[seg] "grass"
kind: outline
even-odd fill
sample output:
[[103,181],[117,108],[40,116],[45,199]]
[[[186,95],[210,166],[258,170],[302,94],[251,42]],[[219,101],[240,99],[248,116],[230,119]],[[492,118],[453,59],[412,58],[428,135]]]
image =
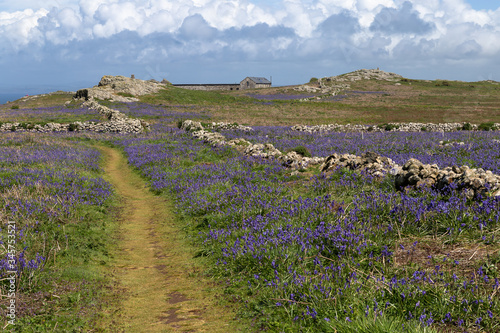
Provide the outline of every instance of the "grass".
[[234,96],[211,91],[201,91],[191,90],[173,87],[168,87],[168,89],[163,89],[157,94],[140,97],[141,102],[152,104],[171,104],[178,105],[176,104],[189,105],[230,105],[249,102],[250,98],[246,97]]
[[463,82],[447,81],[449,85],[443,86],[441,81],[410,80],[402,81],[399,87],[393,82],[366,80],[351,83],[351,91],[380,91],[386,94],[351,94],[341,102],[323,101],[300,102],[296,101],[274,101],[267,104],[245,97],[247,93],[299,94],[290,87],[277,87],[259,90],[226,92],[214,92],[194,91],[172,87],[157,94],[140,98],[143,102],[157,104],[161,103],[166,105],[191,104],[202,110],[207,110],[214,120],[232,122],[237,117],[240,123],[252,125],[280,125],[340,123],[373,124],[395,122],[468,122],[476,124],[488,122],[500,122],[498,110],[500,106],[500,84],[489,82]]
[[[496,275],[497,243],[490,241],[497,225],[493,224],[486,229],[477,227],[472,218],[479,207],[470,202],[465,210],[446,213],[430,213],[420,218],[416,212],[396,212],[410,202],[422,200],[422,206],[438,201],[444,203],[454,200],[450,195],[415,191],[402,198],[394,191],[393,178],[381,181],[364,177],[352,171],[339,170],[327,178],[319,175],[317,170],[290,177],[287,171],[275,169],[271,165],[234,160],[231,156],[219,154],[218,162],[208,150],[200,149],[194,158],[181,153],[176,161],[151,163],[143,172],[154,166],[155,174],[173,180],[172,186],[163,190],[180,196],[178,206],[189,236],[194,243],[201,244],[197,257],[205,259],[211,275],[216,279],[230,281],[225,289],[227,295],[243,305],[238,316],[253,321],[256,329],[285,332],[300,331],[376,332],[399,331],[417,332],[456,331],[475,331],[479,329],[475,315],[486,311],[486,301],[493,291],[478,279],[472,279],[478,287],[477,293],[459,289],[462,281],[467,284],[478,269],[490,270],[490,280]],[[363,230],[364,245],[354,244],[342,248],[334,243],[323,243],[322,239],[307,238],[312,244],[304,250],[298,242],[287,245],[286,236],[264,244],[250,242],[294,227],[297,236],[308,230],[319,230],[321,223],[336,225],[346,217],[353,217],[345,220],[345,238],[353,230]],[[326,197],[336,203],[328,208],[294,208],[281,219],[277,213],[300,202],[316,202]],[[387,286],[392,277],[409,282],[414,277],[429,276],[433,281]],[[484,317],[483,329],[493,331],[498,328],[494,319]],[[499,303],[495,300],[490,304],[493,314],[498,312]],[[326,298],[320,290],[332,288],[331,296]],[[195,184],[210,179],[198,189],[190,184],[190,179]],[[255,185],[258,189],[238,195],[239,191],[245,191]],[[246,198],[262,203],[256,206],[246,202]],[[456,322],[445,322],[449,314]],[[457,318],[465,318],[462,324],[457,324]],[[323,276],[330,276],[332,280],[322,280]],[[454,283],[455,274],[460,283]],[[138,160],[133,153],[131,159]]]
[[[338,170],[328,178],[321,176],[317,168],[292,176],[274,164],[257,161],[236,161],[237,153],[229,149],[213,149],[195,142],[186,148],[183,137],[164,135],[124,139],[125,151],[136,144],[156,144],[176,154],[156,165],[154,150],[141,152],[151,158],[141,169],[148,180],[147,171],[164,172],[174,181],[175,188],[157,188],[152,181],[149,186],[166,205],[157,209],[176,209],[176,217],[165,218],[154,239],[174,247],[167,250],[182,253],[182,261],[165,259],[169,264],[178,266],[173,274],[179,279],[168,283],[189,299],[201,299],[208,294],[214,297],[191,309],[175,304],[182,314],[216,322],[217,313],[203,310],[215,304],[232,309],[236,306],[245,331],[266,330],[284,332],[436,332],[498,330],[498,299],[492,298],[493,319],[484,318],[482,329],[475,322],[474,313],[485,310],[487,297],[492,294],[479,279],[474,280],[473,289],[460,289],[453,274],[462,282],[482,270],[492,278],[499,277],[500,256],[495,225],[478,228],[473,210],[446,214],[427,213],[418,218],[410,213],[401,215],[393,208],[403,206],[403,200],[422,200],[424,207],[432,202],[449,202],[452,196],[417,191],[409,193],[410,199],[393,197],[388,205],[369,195],[394,193],[392,179],[380,180],[366,178],[348,170]],[[372,80],[352,83],[351,90],[383,91],[387,94],[351,94],[341,102],[317,101],[310,102],[282,101],[265,104],[244,96],[244,92],[202,92],[170,87],[155,95],[141,97],[142,102],[166,105],[191,105],[193,112],[206,110],[214,120],[256,125],[283,125],[333,123],[360,123],[385,124],[402,121],[424,122],[465,121],[490,129],[493,122],[500,122],[500,92],[497,83],[405,80],[400,85]],[[120,205],[114,196],[101,207],[80,207],[64,218],[41,217],[42,225],[36,230],[51,237],[33,236],[28,245],[31,252],[42,251],[47,258],[44,271],[23,279],[26,289],[19,295],[28,312],[19,317],[20,328],[35,332],[109,330],[117,323],[113,317],[123,299],[115,294],[121,289],[103,275],[117,251],[116,238],[118,225],[114,222]],[[316,252],[313,247],[305,252],[298,244],[282,249],[267,246],[264,256],[253,256],[247,252],[232,258],[228,250],[235,237],[254,236],[236,227],[259,217],[269,221],[269,231],[290,228],[317,228],[322,220],[334,225],[355,208],[360,210],[351,230],[363,230],[365,217],[376,228],[365,235],[367,243],[356,252],[353,247],[342,248],[332,243],[326,246],[329,252]],[[334,201],[316,218],[313,209],[277,220],[274,213],[304,200],[313,200],[326,196]],[[411,279],[417,271],[443,280],[432,284],[423,283],[389,291],[381,272],[385,278]],[[65,102],[69,95],[52,95],[29,101],[16,103],[20,110]],[[445,318],[447,310],[455,318],[466,318],[460,329],[455,322],[435,323],[430,327],[423,326],[430,312],[437,318]],[[21,174],[21,167],[49,168],[53,165],[18,163],[17,168],[2,171],[2,179]],[[38,144],[37,138],[0,143],[0,147],[22,147]],[[337,270],[338,281],[318,282],[332,262]],[[217,176],[221,179],[193,191],[182,192],[193,179],[197,185]],[[81,171],[77,165],[62,167],[86,177],[96,176],[95,171]],[[220,232],[223,242],[202,239],[201,235]],[[261,206],[240,205],[250,195],[261,201]],[[332,297],[326,300],[318,290],[324,287],[334,287]],[[297,274],[305,280],[304,285],[289,288],[285,285],[297,281]],[[42,120],[71,119],[72,115],[62,112],[56,116]],[[295,93],[289,87],[273,88],[272,92]],[[78,146],[79,138],[58,143]],[[190,195],[198,201],[189,205],[182,201]],[[305,156],[308,149],[298,146],[294,150]],[[38,192],[30,188],[22,197],[27,198]],[[199,281],[199,289],[193,288],[188,279]],[[258,185],[260,192],[242,192]],[[273,202],[279,209],[273,210],[264,205]],[[278,283],[279,289],[268,288],[268,283]],[[0,112],[12,110],[12,106],[0,107]],[[26,128],[37,120],[26,119]],[[228,330],[242,329],[237,323]],[[81,142],[94,143],[93,139],[85,138]],[[175,207],[164,202],[176,200]],[[424,306],[428,313],[418,312]],[[353,279],[353,271],[361,278]],[[409,296],[399,297],[401,291]]]
[[73,94],[68,92],[62,92],[56,92],[56,93],[25,97],[11,102],[6,104],[0,105],[0,111],[6,108],[12,108],[12,106],[16,106],[19,108],[32,108],[45,107],[58,106],[63,105],[66,101],[71,101]]
[[[89,181],[99,175],[99,172],[86,170],[76,163],[69,165],[59,162],[56,173],[52,172],[51,161],[24,164],[8,161],[2,167],[2,181],[14,181],[14,186],[0,189],[0,200],[4,208],[0,213],[2,223],[7,219],[15,221],[18,229],[18,256],[22,251],[28,260],[40,256],[44,258],[37,269],[24,269],[18,278],[17,329],[23,332],[74,331],[86,331],[92,329],[99,319],[101,307],[107,302],[106,289],[109,282],[102,273],[100,267],[109,261],[109,251],[113,247],[112,236],[116,229],[115,216],[116,198],[109,199],[101,205],[78,204],[71,206],[70,211],[65,211],[68,202],[62,189],[70,178],[72,191],[78,192],[81,184],[85,188],[91,186]],[[15,135],[11,137],[11,141],[5,140],[2,147],[33,154],[30,147],[49,152],[48,148],[58,151],[74,147],[78,149],[83,148],[80,144],[52,138],[48,141],[42,135],[17,142]],[[37,174],[42,176],[36,184],[16,184],[16,176],[30,177]],[[0,300],[2,309],[6,306],[7,297]],[[29,205],[44,208],[33,212]],[[4,282],[1,283],[2,295],[6,295]],[[69,175],[76,172],[79,175],[72,179]],[[2,225],[2,236],[5,240],[5,229]],[[50,181],[60,185],[52,187]]]

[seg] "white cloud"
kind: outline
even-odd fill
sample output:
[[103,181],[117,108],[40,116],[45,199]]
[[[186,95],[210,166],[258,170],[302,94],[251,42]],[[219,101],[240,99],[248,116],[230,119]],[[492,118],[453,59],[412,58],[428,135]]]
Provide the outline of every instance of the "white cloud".
[[[155,61],[165,63],[189,59],[196,63],[200,59],[226,59],[236,62],[252,59],[263,63],[283,61],[300,64],[311,61],[329,63],[340,62],[368,67],[364,64],[389,62],[410,68],[409,63],[419,61],[426,64],[443,64],[446,59],[491,59],[500,55],[500,11],[476,11],[463,0],[278,0],[271,4],[265,1],[245,0],[61,0],[36,1],[21,0],[16,7],[0,0],[0,8],[11,8],[0,13],[0,66],[24,51],[40,61],[54,58],[54,54],[63,59],[91,58],[98,62],[117,61],[121,63]],[[33,8],[21,11],[13,9],[23,5]]]
[[38,21],[41,18],[45,17],[48,13],[46,10],[42,9],[35,11],[27,8],[26,10],[9,13],[4,12],[0,13],[0,41],[3,41],[2,45],[0,49],[5,49],[10,45],[12,49],[17,51],[22,47],[27,45],[31,42],[37,41],[40,37],[37,31]]

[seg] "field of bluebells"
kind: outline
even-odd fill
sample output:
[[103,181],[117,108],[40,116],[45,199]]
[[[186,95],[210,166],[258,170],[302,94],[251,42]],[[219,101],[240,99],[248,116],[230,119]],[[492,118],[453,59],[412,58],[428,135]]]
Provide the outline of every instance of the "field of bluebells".
[[[0,231],[0,242],[2,249],[0,261],[0,286],[3,295],[7,295],[8,282],[5,278],[8,271],[17,271],[17,302],[18,325],[28,327],[34,331],[43,327],[52,306],[54,311],[61,312],[60,306],[64,307],[65,302],[71,302],[73,307],[79,304],[71,301],[72,294],[61,295],[57,285],[65,284],[63,276],[68,274],[74,265],[83,264],[99,258],[103,244],[105,213],[112,191],[110,184],[103,180],[100,167],[100,154],[98,150],[74,141],[68,141],[62,136],[19,133],[4,133],[0,138],[0,218],[2,225]],[[8,220],[15,224],[15,253],[11,254],[7,253],[8,236],[9,232],[7,226]],[[78,320],[66,321],[62,319],[58,324],[59,328],[75,329],[79,325]],[[47,293],[59,294],[59,298],[51,297],[47,298]],[[77,295],[83,295],[85,290],[76,290]],[[81,304],[93,301],[89,299]]]
[[[226,284],[226,295],[240,307],[239,317],[250,320],[255,329],[282,332],[494,332],[500,330],[500,258],[498,236],[500,229],[500,199],[487,197],[472,202],[452,187],[439,193],[429,189],[395,191],[392,178],[380,179],[341,169],[326,177],[315,168],[295,175],[275,161],[245,157],[230,149],[210,147],[173,126],[179,120],[193,118],[208,121],[208,114],[196,114],[186,106],[168,108],[134,103],[112,106],[130,115],[152,121],[152,132],[140,135],[56,134],[49,136],[15,133],[3,134],[0,138],[0,219],[17,221],[19,251],[16,259],[21,293],[37,293],[52,264],[75,254],[82,261],[96,260],[106,233],[103,221],[113,190],[102,178],[99,151],[86,144],[90,141],[107,141],[124,150],[131,165],[140,171],[154,192],[174,198],[178,215],[197,248],[196,256],[207,264],[207,273]],[[360,155],[367,151],[377,152],[401,164],[411,157],[443,167],[464,164],[500,172],[500,132],[412,133],[301,133],[282,127],[256,127],[254,132],[224,131],[226,138],[244,138],[252,142],[272,143],[283,152],[303,145],[315,156],[327,156],[332,153],[350,153]],[[6,271],[6,257],[0,261],[0,275]],[[1,229],[4,242],[7,230]]]
[[[452,187],[444,193],[426,189],[399,192],[394,189],[392,178],[382,180],[341,169],[327,177],[314,170],[291,176],[290,171],[273,161],[244,157],[227,148],[214,148],[195,140],[186,133],[175,128],[162,127],[143,137],[118,140],[114,143],[124,149],[131,164],[147,178],[152,190],[175,196],[178,211],[199,249],[197,256],[208,259],[211,276],[227,281],[227,293],[241,305],[240,317],[250,318],[257,329],[276,331],[408,332],[425,331],[498,331],[500,321],[498,236],[500,221],[500,199],[487,197],[472,202]],[[499,133],[460,132],[452,133],[380,133],[358,134],[350,133],[308,134],[291,131],[285,128],[262,127],[251,133],[228,131],[222,133],[229,138],[243,137],[254,142],[270,142],[283,151],[301,145],[306,146],[315,156],[326,156],[332,152],[361,154],[369,149],[402,163],[411,157],[442,166],[466,164],[499,172]],[[465,143],[442,146],[439,141]]]

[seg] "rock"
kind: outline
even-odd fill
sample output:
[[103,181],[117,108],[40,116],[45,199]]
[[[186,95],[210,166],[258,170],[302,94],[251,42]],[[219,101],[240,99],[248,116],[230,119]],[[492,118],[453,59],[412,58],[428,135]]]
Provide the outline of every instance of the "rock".
[[202,126],[200,122],[196,122],[191,120],[186,120],[182,123],[181,128],[182,129],[186,131],[197,131],[204,130],[204,127]]
[[92,97],[96,99],[116,101],[117,102],[138,102],[137,96],[152,94],[166,88],[168,84],[161,83],[151,80],[147,81],[121,76],[103,76],[98,85],[92,88],[84,89],[80,90],[75,94],[74,98],[79,99],[83,98],[87,100]]
[[421,181],[422,179],[417,175],[410,175],[412,176],[408,177],[408,185],[415,185]]
[[78,99],[85,99],[83,100],[88,101],[89,98],[88,89],[80,89],[82,90],[78,90],[73,97],[73,98]]

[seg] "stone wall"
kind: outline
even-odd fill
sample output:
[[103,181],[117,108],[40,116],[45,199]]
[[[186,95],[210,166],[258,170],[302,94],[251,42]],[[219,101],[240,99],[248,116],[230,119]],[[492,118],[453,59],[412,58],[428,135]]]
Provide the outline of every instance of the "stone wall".
[[240,84],[175,84],[174,87],[191,90],[208,91],[233,90],[240,90]]
[[[229,146],[236,149],[245,155],[250,156],[268,159],[277,159],[282,162],[283,165],[295,169],[303,169],[313,165],[317,165],[323,162],[326,159],[318,157],[303,157],[295,152],[283,153],[277,149],[271,144],[254,144],[242,138],[230,140],[229,141],[220,133],[205,130],[201,123],[190,120],[186,120],[181,124],[181,128],[189,132],[195,137],[214,146]],[[209,126],[214,129],[223,128],[227,128],[228,123],[213,123]],[[252,130],[250,127],[238,125],[242,127],[235,127],[240,130]]]
[[98,103],[92,98],[82,104],[84,106],[99,113],[107,121],[96,123],[98,122],[74,122],[70,124],[50,123],[44,125],[24,123],[15,122],[11,123],[5,123],[1,124],[0,129],[1,132],[5,132],[9,131],[13,132],[17,131],[24,132],[36,132],[47,133],[51,132],[86,131],[103,132],[126,133],[140,133],[150,129],[150,125],[142,120],[130,118],[124,114],[117,110],[111,109]]
[[205,130],[201,123],[187,120],[182,123],[181,128],[192,133],[193,136],[214,146],[231,146],[246,155],[270,159],[277,159],[285,166],[297,170],[320,164],[320,171],[328,175],[332,173],[339,168],[344,168],[355,171],[360,171],[377,178],[382,178],[389,174],[394,176],[395,187],[399,190],[409,187],[429,187],[439,190],[454,188],[465,193],[467,197],[471,199],[483,196],[500,196],[500,176],[480,168],[472,169],[467,166],[458,167],[454,166],[441,169],[436,165],[426,165],[415,159],[410,159],[402,167],[391,159],[372,152],[366,152],[360,156],[349,154],[332,154],[326,158],[314,157],[309,158],[301,156],[295,152],[283,153],[270,144],[254,144],[244,139],[236,139],[228,141],[222,134]]
[[[462,122],[460,123],[440,123],[436,124],[432,123],[390,123],[382,125],[361,125],[357,124],[353,125],[349,124],[343,125],[338,124],[318,125],[313,126],[301,125],[296,125],[291,127],[292,130],[306,132],[310,133],[319,132],[377,132],[393,131],[406,132],[420,132],[424,131],[439,132],[447,132],[461,130],[468,123]],[[474,124],[470,124],[472,130],[478,130],[478,125]],[[493,125],[498,129],[500,129],[500,122]]]

